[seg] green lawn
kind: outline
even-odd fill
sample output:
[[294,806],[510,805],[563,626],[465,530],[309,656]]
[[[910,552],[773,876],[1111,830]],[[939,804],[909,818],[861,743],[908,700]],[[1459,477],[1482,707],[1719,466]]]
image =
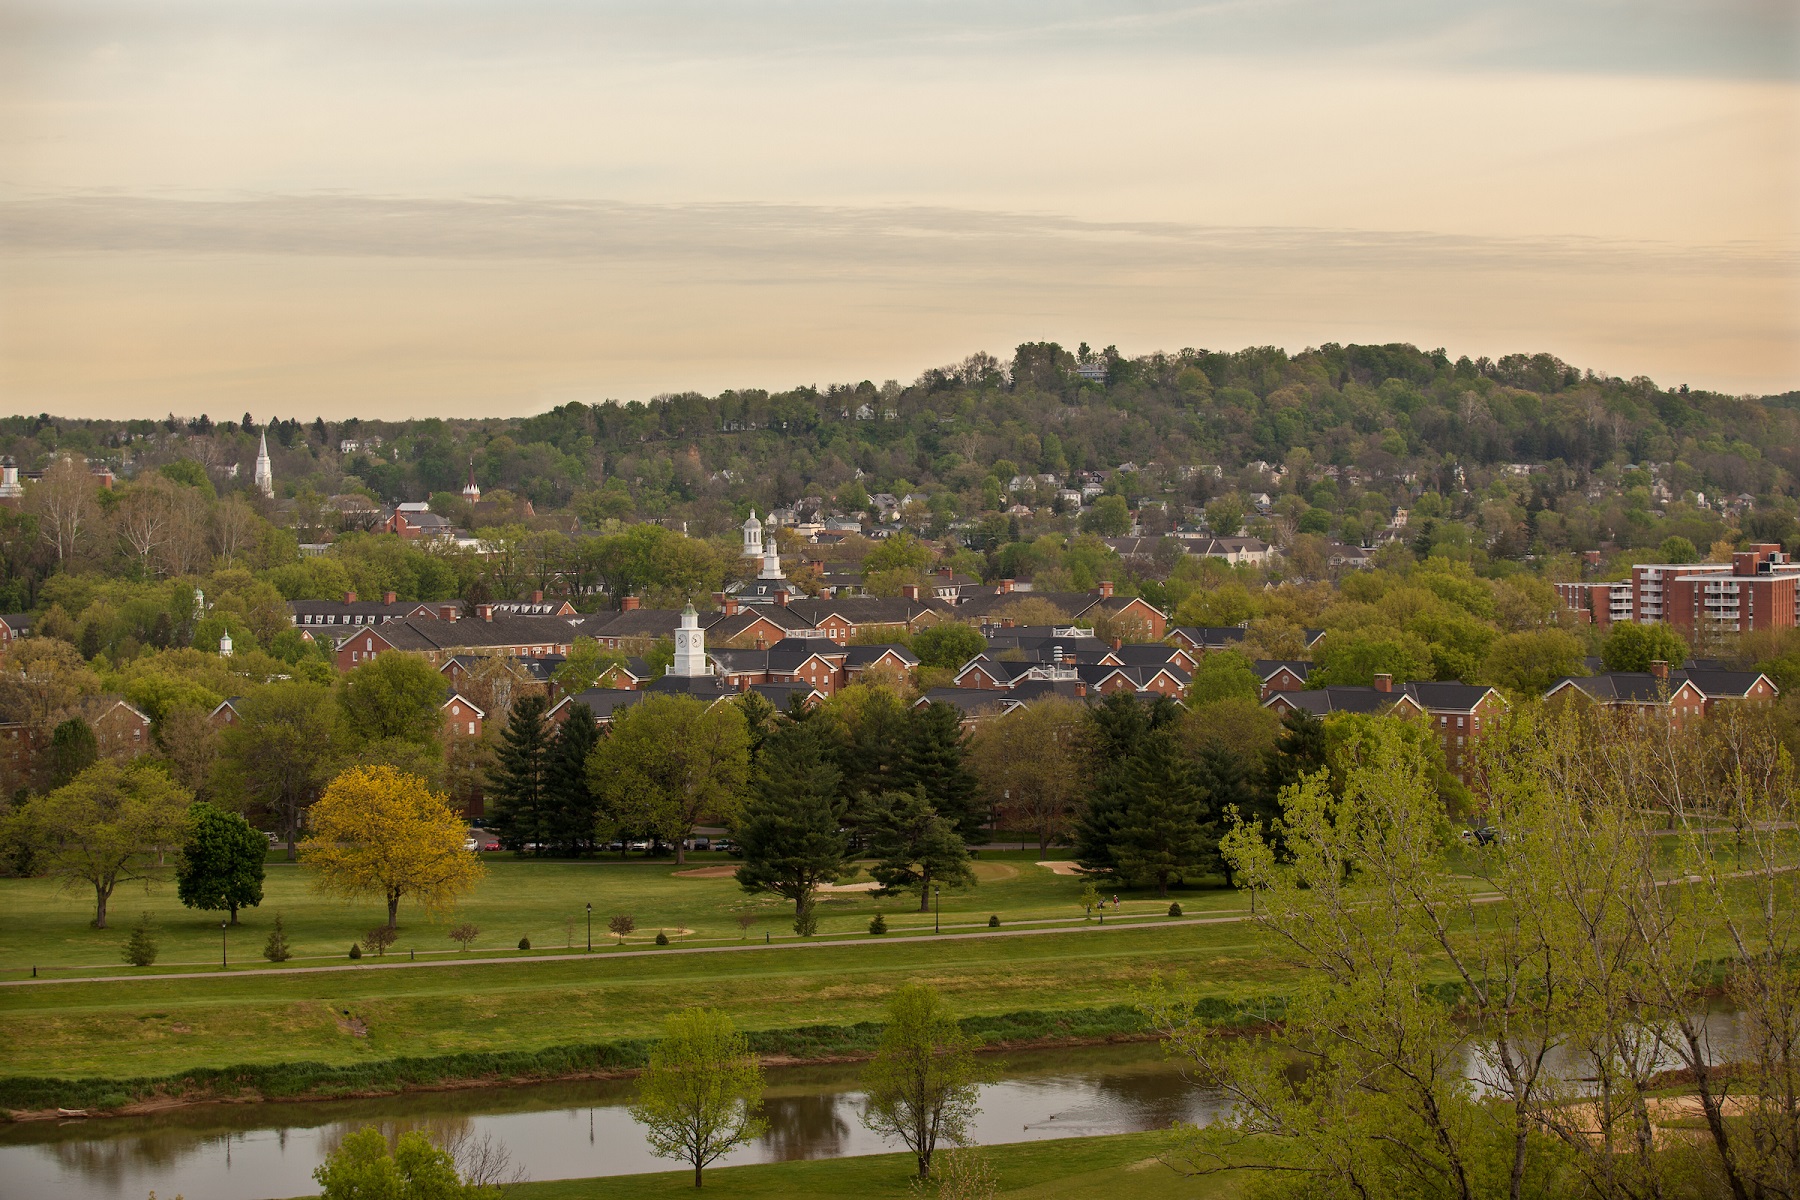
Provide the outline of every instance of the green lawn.
[[[595,946],[612,942],[606,920],[616,912],[633,915],[638,931],[632,941],[646,944],[662,929],[677,939],[702,943],[791,937],[792,905],[777,898],[747,896],[730,877],[684,877],[672,863],[522,861],[490,855],[488,877],[450,919],[434,922],[403,902],[400,939],[388,954],[450,955],[456,948],[446,935],[452,923],[472,920],[482,931],[472,950],[513,953],[523,937],[539,952],[585,945],[587,904],[593,904]],[[131,926],[148,911],[162,948],[155,971],[216,967],[220,954],[219,915],[181,908],[171,884],[122,889],[112,898],[109,930],[91,929],[92,896],[42,880],[0,879],[0,978],[15,978],[35,967],[73,973],[117,973],[124,969],[120,951]],[[343,959],[352,943],[385,917],[379,900],[347,904],[312,894],[304,868],[281,861],[268,865],[263,905],[245,912],[226,940],[233,965],[269,966],[259,957],[275,914],[281,912],[297,965]],[[1079,921],[1082,880],[1035,866],[1035,851],[984,853],[976,887],[942,892],[941,916],[947,926],[982,925],[994,914],[1004,922],[1055,919]],[[822,935],[863,934],[873,913],[883,912],[895,934],[932,925],[913,895],[876,900],[863,892],[822,896],[818,909]],[[1176,896],[1189,914],[1241,910],[1242,898],[1226,888],[1184,890]],[[1148,891],[1121,891],[1122,915],[1161,916],[1168,904]],[[717,854],[693,856],[687,870],[729,871],[733,861]],[[736,924],[740,913],[755,918],[747,932]]]
[[[1145,1133],[1003,1145],[983,1149],[998,1184],[998,1195],[1016,1200],[1056,1200],[1060,1198],[1156,1196],[1161,1200],[1222,1200],[1242,1194],[1240,1182],[1229,1177],[1184,1178],[1155,1158],[1167,1139],[1165,1134]],[[522,1184],[511,1194],[521,1200],[648,1200],[653,1197],[700,1196],[729,1197],[779,1197],[785,1200],[855,1196],[872,1200],[882,1197],[907,1198],[919,1196],[910,1183],[911,1159],[903,1155],[874,1156],[725,1168],[707,1171],[703,1190],[695,1193],[690,1172]]]

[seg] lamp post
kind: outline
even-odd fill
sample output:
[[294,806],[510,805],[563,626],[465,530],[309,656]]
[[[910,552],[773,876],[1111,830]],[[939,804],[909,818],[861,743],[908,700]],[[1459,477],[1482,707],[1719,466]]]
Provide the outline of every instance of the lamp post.
[[933,888],[934,914],[934,934],[941,932],[941,887],[934,883]]
[[591,929],[592,917],[592,905],[590,901],[586,906],[587,942],[587,947],[586,952],[591,953],[592,945]]
[[221,963],[222,969],[228,969],[227,948],[227,933],[229,924],[227,920],[221,920]]

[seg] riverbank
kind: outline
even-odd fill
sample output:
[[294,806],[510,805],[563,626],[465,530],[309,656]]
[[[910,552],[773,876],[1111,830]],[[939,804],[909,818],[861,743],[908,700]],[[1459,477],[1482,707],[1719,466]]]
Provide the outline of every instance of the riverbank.
[[[399,1057],[379,1062],[345,1065],[305,1062],[239,1065],[186,1071],[161,1077],[63,1079],[20,1076],[0,1078],[0,1107],[11,1121],[69,1119],[73,1112],[92,1118],[144,1114],[187,1105],[276,1101],[320,1101],[387,1096],[408,1092],[500,1087],[553,1081],[628,1077],[643,1068],[653,1039],[628,1038],[530,1051]],[[1056,1048],[1151,1040],[1156,1036],[1138,1011],[1127,1004],[1056,1012],[1032,1011],[964,1018],[963,1029],[985,1051]],[[749,1031],[750,1046],[771,1066],[856,1062],[871,1056],[883,1027],[874,1022]],[[1262,1024],[1269,1010],[1266,1004],[1207,1000],[1200,1010],[1213,1019],[1252,1028]]]
[[[1153,1195],[1162,1200],[1223,1200],[1243,1194],[1241,1186],[1228,1175],[1192,1178],[1179,1174],[1156,1158],[1170,1140],[1165,1133],[1136,1133],[984,1147],[979,1152],[997,1180],[996,1196],[1020,1200],[1060,1200],[1065,1197]],[[705,1173],[703,1194],[715,1197],[779,1197],[783,1200],[836,1200],[847,1195],[873,1200],[884,1197],[912,1199],[918,1195],[912,1184],[912,1159],[904,1153],[718,1168]],[[640,1200],[695,1195],[691,1172],[678,1172],[520,1184],[511,1194],[517,1200]]]

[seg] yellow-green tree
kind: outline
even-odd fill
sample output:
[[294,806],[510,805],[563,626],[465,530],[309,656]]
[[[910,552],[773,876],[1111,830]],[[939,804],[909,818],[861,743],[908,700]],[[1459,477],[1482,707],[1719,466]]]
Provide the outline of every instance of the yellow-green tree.
[[476,856],[465,849],[466,823],[443,795],[432,791],[423,779],[382,766],[352,768],[337,776],[309,811],[310,835],[300,848],[302,864],[311,869],[316,891],[352,898],[374,894],[386,898],[389,928],[396,928],[399,900],[408,896],[431,912],[444,911],[475,886],[486,872]]

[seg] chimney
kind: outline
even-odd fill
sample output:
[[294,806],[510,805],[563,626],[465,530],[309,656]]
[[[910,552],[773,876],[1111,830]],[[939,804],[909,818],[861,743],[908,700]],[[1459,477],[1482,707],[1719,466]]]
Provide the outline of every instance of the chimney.
[[1001,623],[1002,628],[1006,628],[1009,629],[1014,627],[1014,620],[1010,617],[1003,617]]
[[1650,664],[1650,673],[1660,681],[1667,681],[1669,677],[1670,665],[1667,660],[1653,660]]
[[807,565],[816,571],[823,573],[826,568],[825,560],[821,558],[814,558],[807,560]]
[[477,616],[481,621],[490,622],[493,620],[495,606],[492,603],[476,605],[476,612]]
[[776,590],[774,598],[776,604],[783,607],[788,605],[791,593],[785,586]]
[[346,591],[343,597],[343,603],[348,604],[352,604],[357,603],[358,597],[354,591]]
[[735,616],[739,610],[739,603],[736,597],[728,595],[723,599],[723,611],[726,616]]
[[391,590],[383,592],[382,604],[392,605],[397,602],[397,593]]
[[445,621],[453,622],[457,619],[458,613],[458,606],[454,604],[444,604],[439,606],[439,618]]
[[1004,578],[999,581],[999,594],[1011,594],[1014,590],[1015,580],[1011,578]]
[[1116,651],[1122,649],[1122,639],[1118,637],[1114,637],[1111,642],[1112,649]]
[[531,602],[535,604],[541,604],[544,600],[544,592],[541,590],[534,590],[531,594]]
[[1392,690],[1392,675],[1388,673],[1376,673],[1373,677],[1373,685],[1376,691],[1389,694]]
[[1075,695],[1078,697],[1085,697],[1087,694],[1087,688],[1085,681],[1077,680],[1075,683]]
[[634,595],[626,595],[621,602],[621,611],[635,611],[639,609],[640,605],[640,601],[638,597]]
[[951,579],[954,573],[953,568],[949,566],[943,566],[938,569],[937,573],[941,579],[947,582]]
[[1114,585],[1112,580],[1101,580],[1098,584],[1098,589],[1099,595],[1103,598],[1109,598],[1113,596],[1114,592]]
[[920,588],[916,585],[907,584],[902,587],[903,598],[913,601],[918,601],[920,594]]
[[758,634],[754,641],[754,649],[760,652],[768,650],[768,647],[764,635]]

